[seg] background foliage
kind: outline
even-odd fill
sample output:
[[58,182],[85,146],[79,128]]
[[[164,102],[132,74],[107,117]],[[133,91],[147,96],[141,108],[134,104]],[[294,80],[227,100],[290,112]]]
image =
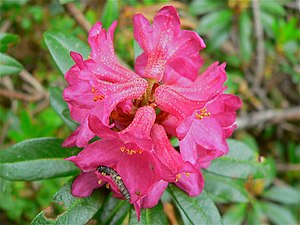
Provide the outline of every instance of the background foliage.
[[229,140],[231,151],[229,155],[214,161],[209,169],[203,172],[206,180],[205,191],[199,197],[190,198],[174,186],[170,186],[160,202],[155,208],[142,211],[141,224],[199,224],[200,220],[204,224],[270,224],[287,225],[299,223],[300,208],[299,203],[300,171],[300,121],[300,107],[299,16],[300,8],[296,1],[268,0],[253,1],[219,0],[215,1],[203,0],[180,1],[130,0],[115,1],[93,0],[78,1],[68,0],[50,0],[46,1],[32,0],[5,0],[0,3],[0,140],[0,224],[31,224],[50,224],[56,220],[62,224],[98,224],[133,224],[137,224],[135,213],[128,203],[112,198],[106,189],[95,192],[89,199],[76,199],[70,195],[70,176],[78,173],[77,167],[62,159],[79,151],[79,149],[64,149],[60,147],[61,139],[66,138],[77,125],[69,117],[67,107],[61,96],[62,91],[66,84],[62,75],[73,63],[69,55],[69,50],[77,50],[87,58],[90,51],[86,44],[88,27],[100,19],[106,28],[115,20],[119,20],[115,40],[115,48],[120,58],[129,65],[133,66],[136,49],[133,41],[132,16],[139,11],[150,19],[164,4],[173,4],[179,11],[183,28],[197,31],[203,38],[208,47],[201,53],[205,60],[205,67],[217,60],[227,62],[228,80],[228,92],[239,95],[244,103],[239,113],[238,123],[239,127],[233,137],[239,141]]

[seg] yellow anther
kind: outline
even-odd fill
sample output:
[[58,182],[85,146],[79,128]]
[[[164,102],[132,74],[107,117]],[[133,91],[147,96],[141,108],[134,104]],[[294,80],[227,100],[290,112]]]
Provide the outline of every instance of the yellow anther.
[[187,177],[191,176],[190,175],[190,173],[186,172],[185,175]]
[[181,177],[181,174],[177,174],[176,177],[175,183],[176,182],[178,182]]
[[196,114],[196,118],[200,119],[201,121],[204,117],[208,117],[212,114],[209,112],[208,113],[206,108],[204,108],[200,110],[200,113],[196,113],[198,112],[194,113]]
[[119,176],[116,177],[117,180],[121,180],[121,177]]
[[98,180],[98,184],[101,185],[103,181],[102,180]]
[[99,100],[103,100],[104,98],[104,96],[102,95],[97,95],[93,97],[93,101],[95,101],[95,102]]
[[122,152],[125,152],[129,155],[138,154],[136,153],[142,154],[143,150],[141,149],[135,149],[137,150],[133,149],[130,149],[123,146],[123,147],[120,148],[121,153]]
[[109,183],[105,183],[107,184],[105,185],[108,190],[110,187]]

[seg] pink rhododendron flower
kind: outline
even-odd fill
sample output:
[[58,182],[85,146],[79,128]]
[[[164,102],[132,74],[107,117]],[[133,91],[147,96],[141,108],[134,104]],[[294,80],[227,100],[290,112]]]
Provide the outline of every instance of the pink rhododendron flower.
[[[75,180],[72,187],[72,195],[80,197],[89,196],[93,190],[108,184],[115,197],[128,200],[134,206],[139,217],[141,208],[150,208],[157,204],[168,184],[172,182],[191,196],[198,196],[204,188],[204,181],[201,172],[201,168],[207,168],[212,160],[227,153],[228,147],[226,140],[232,133],[235,128],[236,111],[241,107],[241,100],[234,95],[224,94],[226,77],[225,64],[213,63],[203,74],[198,74],[203,61],[198,52],[206,46],[196,32],[180,29],[180,21],[176,9],[170,5],[161,9],[154,18],[152,25],[142,14],[134,15],[134,37],[144,52],[136,58],[135,72],[128,70],[119,63],[114,52],[113,39],[116,22],[106,31],[99,22],[95,24],[89,33],[89,43],[91,47],[91,55],[85,61],[79,53],[70,52],[75,64],[66,74],[66,79],[69,85],[64,91],[64,98],[67,102],[73,119],[79,123],[78,127],[70,137],[65,140],[64,146],[76,146],[85,148],[76,156],[72,156],[67,159],[73,162],[83,171]],[[170,141],[171,136],[179,139],[179,147],[174,148]],[[100,167],[112,171],[112,175],[100,171]],[[89,142],[95,135],[101,139],[90,143]]]

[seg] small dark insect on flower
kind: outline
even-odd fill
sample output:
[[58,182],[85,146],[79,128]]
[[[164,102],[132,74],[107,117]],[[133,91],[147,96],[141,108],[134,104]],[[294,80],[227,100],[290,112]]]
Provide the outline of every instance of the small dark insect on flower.
[[124,183],[120,175],[113,169],[109,167],[103,166],[99,166],[97,169],[98,172],[105,176],[110,176],[113,181],[116,185],[121,193],[127,201],[130,201],[130,195],[128,190],[124,184]]

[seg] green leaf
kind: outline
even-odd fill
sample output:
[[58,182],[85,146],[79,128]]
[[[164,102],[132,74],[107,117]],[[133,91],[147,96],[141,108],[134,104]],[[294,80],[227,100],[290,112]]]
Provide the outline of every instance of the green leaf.
[[257,201],[254,200],[252,203],[250,210],[247,210],[247,222],[246,224],[252,225],[265,224],[265,219],[263,215],[263,211],[260,205]]
[[115,0],[107,0],[105,4],[102,16],[101,21],[103,25],[103,27],[107,28],[111,25],[113,21],[117,20],[119,15],[119,6],[120,2]]
[[140,220],[138,223],[137,216],[134,209],[132,208],[130,212],[129,224],[132,225],[163,225],[168,224],[167,218],[163,210],[163,206],[160,201],[155,207],[147,209],[142,209],[141,211],[141,215]]
[[247,202],[249,201],[249,197],[248,193],[245,189],[242,182],[240,180],[236,180],[226,177],[219,176],[208,172],[203,172],[205,179],[205,187],[208,192],[216,202],[220,203],[237,202]]
[[24,68],[23,67],[18,61],[11,57],[5,54],[0,53],[0,77],[3,76],[15,74],[19,74]]
[[39,224],[48,225],[56,225],[60,224],[63,225],[67,224],[78,225],[84,225],[93,217],[100,207],[103,202],[103,197],[96,193],[89,197],[85,198],[76,198],[71,195],[71,188],[72,182],[69,181],[57,192],[53,198],[50,206],[38,214],[32,222],[31,225],[41,225]]
[[65,4],[76,1],[77,0],[59,0],[60,5],[61,4]]
[[123,224],[124,221],[129,213],[131,206],[127,201],[121,200],[115,198],[110,195],[106,200],[99,211],[100,216],[99,217],[99,224],[104,225]]
[[211,12],[214,12],[220,9],[224,9],[226,6],[225,2],[221,1],[216,1],[204,0],[198,1],[200,0],[193,0],[191,4],[190,5],[190,12],[194,15],[200,15]]
[[255,178],[253,179],[266,177],[271,171],[272,168],[268,160],[263,159],[260,163],[258,155],[255,151],[251,149],[245,144],[241,142],[234,140],[228,140],[229,149],[230,149],[229,153],[226,155],[217,159],[213,160],[207,171],[220,175],[234,178],[247,179],[250,177]]
[[266,1],[260,1],[260,10],[266,12],[267,12],[273,15],[274,16],[284,16],[286,13],[284,8],[280,3],[275,1],[270,4],[270,2]]
[[90,52],[90,50],[88,46],[80,40],[74,37],[58,32],[45,32],[44,35],[44,39],[47,46],[54,60],[62,74],[65,74],[68,69],[75,64],[71,57],[70,56],[70,52],[73,51],[80,53],[85,59],[89,56]]
[[61,118],[64,122],[71,130],[75,130],[78,125],[77,123],[73,121],[70,117],[70,113],[68,109],[67,103],[63,100],[62,95],[62,90],[58,87],[51,87],[50,90],[50,102],[51,106],[54,110]]
[[247,204],[241,203],[240,204],[234,205],[229,209],[227,210],[223,216],[223,224],[228,225],[241,225],[246,216],[247,212]]
[[253,32],[252,21],[248,12],[247,11],[243,11],[239,18],[239,33],[240,49],[241,57],[243,62],[248,63],[250,60],[252,56],[253,52],[251,36]]
[[24,180],[28,181],[58,177],[66,176],[74,174],[78,172],[78,168],[71,162],[63,159],[78,153],[80,149],[74,148],[63,148],[61,145],[63,140],[55,138],[38,138],[21,142],[14,145],[5,150],[0,151],[0,176],[6,179],[13,180]]
[[280,186],[275,186],[271,188],[264,193],[263,196],[264,197],[270,200],[278,202],[284,204],[299,204],[300,200],[299,196],[299,192],[293,188],[289,186],[285,186],[279,187]]
[[189,196],[178,188],[173,185],[169,185],[168,190],[172,197],[180,213],[185,224],[193,224],[198,225],[200,220],[202,225],[214,225],[223,224],[218,210],[216,206],[207,193],[204,190],[198,197],[191,197]]
[[226,10],[219,11],[208,14],[202,17],[199,23],[197,30],[198,33],[203,34],[207,34],[211,36],[212,36],[218,32],[219,31],[224,29],[230,27],[231,22],[233,14],[232,11],[226,9]]
[[19,41],[19,37],[17,35],[8,33],[0,33],[0,52],[6,52],[9,46],[18,42]]
[[281,206],[271,203],[263,202],[261,202],[259,203],[264,213],[269,219],[271,221],[275,224],[277,225],[281,225],[285,224],[288,225],[292,225],[297,224],[297,222],[290,210],[289,210],[285,207]]

